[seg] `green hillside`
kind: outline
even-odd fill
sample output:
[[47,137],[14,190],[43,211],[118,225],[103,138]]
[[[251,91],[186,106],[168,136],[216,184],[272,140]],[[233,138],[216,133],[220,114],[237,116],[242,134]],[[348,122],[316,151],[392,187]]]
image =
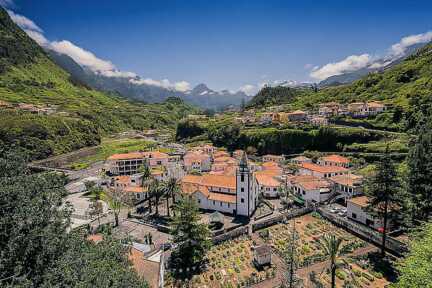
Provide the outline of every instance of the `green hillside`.
[[356,101],[376,100],[380,100],[386,103],[401,107],[405,111],[410,111],[411,108],[424,100],[428,101],[432,94],[432,44],[428,44],[398,64],[380,73],[371,73],[361,79],[354,82],[348,85],[318,89],[308,89],[302,88],[296,89],[283,87],[265,88],[259,92],[249,104],[249,107],[255,107],[257,108],[270,105],[287,103],[292,105],[295,108],[305,108],[316,107],[318,103],[333,101],[337,101],[341,103],[348,103]]
[[[141,103],[128,101],[116,95],[110,95],[90,89],[71,79],[70,75],[52,62],[41,48],[18,27],[13,23],[5,10],[0,7],[0,100],[6,101],[15,105],[19,103],[26,103],[38,105],[55,105],[57,111],[53,115],[45,116],[34,115],[14,109],[1,109],[1,119],[8,119],[0,124],[0,151],[12,146],[22,148],[31,154],[31,158],[41,158],[94,144],[99,142],[101,135],[128,129],[165,128],[174,128],[178,120],[195,109],[176,98],[172,98],[161,104],[145,105]],[[44,133],[39,134],[30,132],[36,128]],[[37,152],[33,146],[37,143]]]

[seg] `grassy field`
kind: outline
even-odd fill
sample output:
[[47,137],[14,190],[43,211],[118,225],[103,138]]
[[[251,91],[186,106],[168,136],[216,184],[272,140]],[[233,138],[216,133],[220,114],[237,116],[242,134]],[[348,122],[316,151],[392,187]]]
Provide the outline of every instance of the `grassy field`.
[[[110,155],[120,153],[126,153],[136,151],[153,149],[157,147],[157,143],[150,141],[142,139],[113,139],[107,138],[103,139],[96,154],[81,159],[71,164],[67,167],[75,170],[79,170],[84,169],[88,167],[93,163],[106,160]],[[159,149],[160,151],[165,152],[170,152],[165,149]]]

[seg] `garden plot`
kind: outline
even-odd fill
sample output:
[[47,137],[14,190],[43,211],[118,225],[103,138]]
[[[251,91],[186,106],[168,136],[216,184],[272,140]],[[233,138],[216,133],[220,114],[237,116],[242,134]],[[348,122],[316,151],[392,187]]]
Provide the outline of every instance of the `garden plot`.
[[258,272],[253,263],[253,252],[251,248],[254,244],[252,240],[248,237],[241,237],[236,239],[227,241],[211,248],[207,255],[208,261],[207,269],[200,274],[193,277],[189,283],[174,283],[173,279],[167,279],[166,283],[166,287],[215,287],[219,288],[228,287],[244,287],[275,277],[275,267],[270,267]]
[[[347,257],[340,261],[339,262],[340,267],[336,271],[336,286],[339,287],[362,288],[370,287],[375,288],[379,288],[386,287],[390,282],[383,275],[386,271],[386,267],[377,267],[376,262],[372,262],[367,257],[367,255],[360,255],[362,256]],[[327,268],[322,271],[312,271],[309,274],[309,280],[317,287],[329,287],[331,282],[330,277],[330,272]],[[376,270],[381,270],[380,272]]]
[[283,258],[291,238],[293,223],[294,220],[297,234],[296,241],[296,254],[298,258],[299,267],[305,267],[315,263],[325,261],[326,257],[323,253],[319,242],[320,238],[326,234],[332,234],[343,239],[343,246],[346,247],[345,252],[350,253],[359,248],[367,246],[367,243],[360,239],[350,234],[344,230],[335,226],[326,220],[322,219],[318,214],[311,214],[290,220],[288,224],[279,224],[260,231],[259,234],[267,243],[271,244],[277,254]]

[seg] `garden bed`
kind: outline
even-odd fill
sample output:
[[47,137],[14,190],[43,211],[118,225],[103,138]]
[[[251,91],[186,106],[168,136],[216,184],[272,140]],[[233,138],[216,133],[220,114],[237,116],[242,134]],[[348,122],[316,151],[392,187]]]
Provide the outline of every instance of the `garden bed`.
[[274,277],[276,272],[274,267],[268,267],[260,271],[253,265],[253,252],[251,248],[254,244],[252,240],[248,237],[244,236],[233,240],[226,241],[219,245],[214,246],[207,254],[208,262],[207,268],[199,274],[194,276],[188,283],[177,282],[168,276],[166,280],[165,287],[214,287],[218,288],[231,287],[245,287]]

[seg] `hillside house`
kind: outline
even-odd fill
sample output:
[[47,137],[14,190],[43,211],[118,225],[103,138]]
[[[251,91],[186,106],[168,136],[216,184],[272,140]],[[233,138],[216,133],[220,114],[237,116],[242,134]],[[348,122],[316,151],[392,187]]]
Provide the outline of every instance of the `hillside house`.
[[204,172],[212,170],[211,169],[211,157],[209,154],[197,152],[188,152],[183,158],[184,162],[184,166],[187,172],[189,172],[193,170],[200,172]]
[[[360,197],[355,197],[347,200],[347,214],[348,218],[355,221],[363,224],[377,230],[383,230],[383,219],[375,212],[374,212],[373,208],[369,208],[369,203],[370,199],[366,196],[358,196]],[[391,230],[394,225],[394,221],[396,216],[395,214],[396,208],[393,208],[389,214],[388,226],[388,230]]]
[[296,111],[288,113],[287,114],[288,121],[293,122],[303,122],[307,120],[307,113],[303,111],[300,110],[296,110]]
[[312,163],[301,163],[299,166],[299,175],[309,175],[314,176],[320,178],[328,178],[339,175],[344,175],[349,174],[350,171],[346,168],[338,166],[325,166],[319,165]]
[[106,162],[107,170],[113,175],[129,175],[138,173],[140,168],[145,164],[149,166],[150,168],[158,166],[167,166],[169,159],[169,155],[158,151],[152,151],[150,152],[135,152],[120,154],[116,154],[112,155],[108,158]]
[[279,197],[279,190],[283,185],[282,181],[280,180],[281,174],[278,170],[266,170],[264,171],[259,171],[254,173],[254,188],[256,191],[255,195],[261,194],[267,198],[274,198]]
[[299,175],[295,176],[287,177],[287,186],[292,189],[294,193],[305,201],[309,201],[317,203],[321,203],[325,201],[329,198],[331,191],[332,186],[331,182],[325,179],[314,176],[308,175]]
[[334,182],[334,188],[336,192],[338,192],[344,196],[345,200],[361,194],[363,193],[363,177],[361,176],[356,175],[352,174],[344,174],[346,175],[341,175],[330,177],[329,179],[333,184]]
[[264,162],[268,162],[281,163],[284,159],[284,157],[280,155],[276,155],[269,154],[262,156],[262,161]]
[[335,166],[349,168],[351,161],[347,158],[339,155],[333,154],[334,155],[330,155],[324,156],[318,159],[317,163],[320,165],[325,166]]

